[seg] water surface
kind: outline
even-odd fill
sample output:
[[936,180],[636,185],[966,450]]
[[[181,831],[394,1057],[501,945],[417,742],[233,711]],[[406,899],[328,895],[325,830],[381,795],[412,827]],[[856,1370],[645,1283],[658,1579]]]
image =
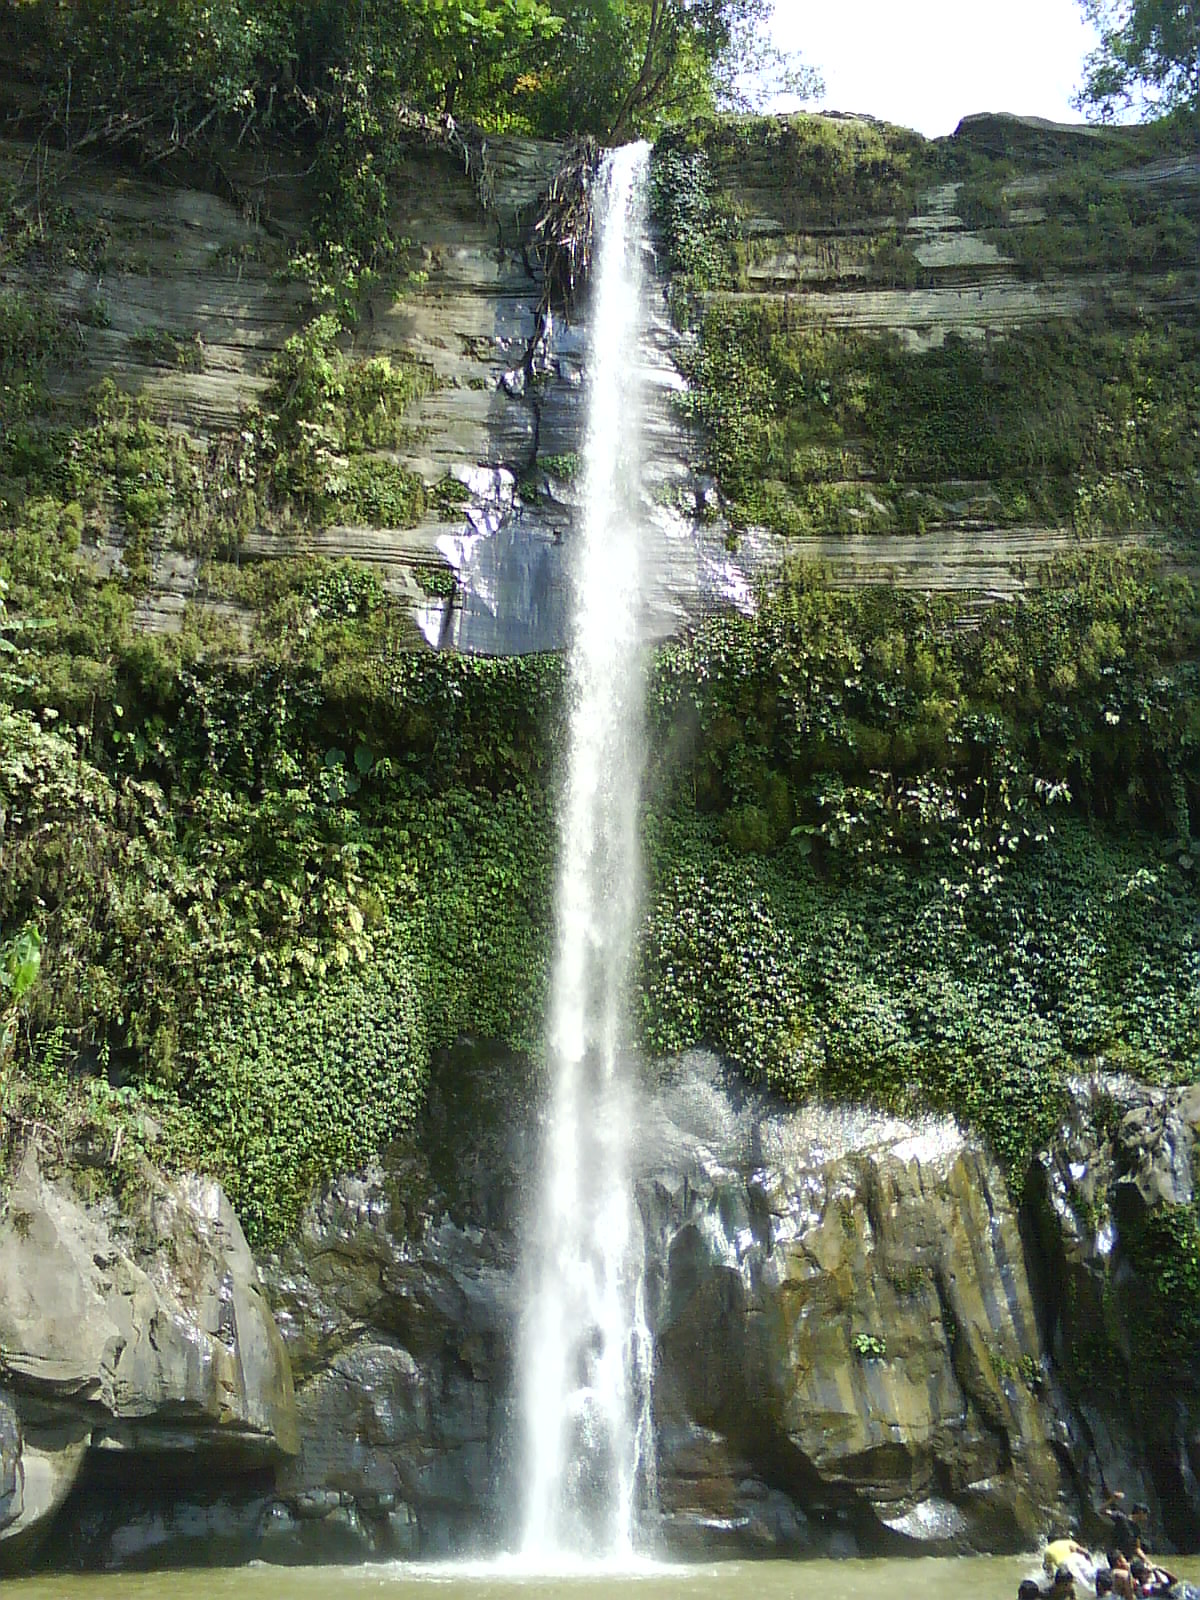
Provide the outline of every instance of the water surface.
[[[1035,1556],[939,1559],[729,1562],[682,1566],[649,1566],[630,1574],[597,1573],[578,1577],[524,1575],[492,1565],[420,1565],[405,1563],[348,1567],[284,1568],[259,1565],[230,1569],[195,1569],[166,1573],[63,1576],[16,1579],[4,1583],[4,1600],[552,1600],[813,1600],[985,1600],[1014,1600],[1019,1580],[1037,1571]],[[1169,1565],[1178,1575],[1200,1583],[1200,1557],[1170,1558]]]

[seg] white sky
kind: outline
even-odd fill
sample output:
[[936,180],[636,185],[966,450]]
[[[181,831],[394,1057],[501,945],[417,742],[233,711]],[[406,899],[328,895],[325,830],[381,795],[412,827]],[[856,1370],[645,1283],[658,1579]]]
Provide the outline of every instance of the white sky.
[[772,32],[776,43],[819,69],[827,86],[824,98],[810,107],[870,114],[933,135],[951,133],[963,115],[986,111],[1005,111],[1067,121],[1083,120],[1068,104],[1082,77],[1082,61],[1095,39],[1083,22],[1077,0],[859,0],[776,0]]

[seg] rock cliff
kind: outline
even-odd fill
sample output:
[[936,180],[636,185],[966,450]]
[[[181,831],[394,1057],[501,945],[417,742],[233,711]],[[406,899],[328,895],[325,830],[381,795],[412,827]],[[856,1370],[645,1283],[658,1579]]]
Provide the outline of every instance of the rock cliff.
[[[400,355],[426,376],[399,446],[374,455],[434,485],[457,483],[415,522],[320,519],[244,530],[238,560],[256,563],[299,554],[352,557],[375,569],[412,617],[414,642],[496,654],[555,647],[563,640],[567,548],[579,508],[580,399],[588,338],[587,303],[540,328],[541,277],[530,243],[531,221],[561,152],[535,140],[492,138],[474,178],[449,154],[415,146],[394,194],[395,231],[405,239],[408,281],[402,292],[373,295],[351,340],[354,356]],[[848,200],[839,187],[878,179],[870,119],[806,119],[846,147],[813,170],[793,170],[787,137],[725,130],[702,135],[718,202],[732,215],[733,300],[779,314],[787,327],[892,340],[914,353],[960,338],[984,345],[1022,331],[1134,326],[1148,317],[1195,314],[1197,274],[1169,252],[1096,271],[1064,241],[1063,209],[1097,149],[1105,192],[1133,196],[1148,239],[1192,226],[1200,189],[1195,152],[1124,166],[1096,133],[994,117],[968,119],[953,140],[931,145],[892,129],[907,177]],[[239,207],[207,191],[151,183],[99,160],[79,169],[53,151],[39,154],[39,218],[50,205],[58,222],[40,247],[0,265],[0,287],[45,296],[78,334],[77,353],[54,380],[57,395],[77,395],[103,378],[145,398],[151,415],[178,431],[198,461],[238,431],[266,393],[270,363],[314,311],[308,289],[284,269],[305,242],[314,203],[302,175],[278,160],[239,158],[232,173],[253,203]],[[797,471],[821,504],[787,545],[852,584],[880,582],[999,596],[1021,588],[1046,558],[1107,535],[1012,508],[1014,485],[973,473],[872,473],[850,442]],[[655,533],[646,634],[660,638],[712,602],[745,601],[756,573],[783,551],[778,533],[750,529],[731,541],[677,404],[679,341],[661,301],[648,356],[655,375],[647,496]],[[147,630],[176,632],[189,614],[215,616],[246,633],[253,615],[212,587],[204,559],[157,529],[139,619]],[[28,146],[0,141],[0,179],[19,192],[32,160]],[[121,560],[117,526],[91,553],[99,570]],[[1136,515],[1122,537],[1139,541],[1155,530]]]
[[[1165,1243],[1191,1206],[1198,1110],[1194,1091],[1151,1091],[1114,1076],[1079,1083],[1057,1142],[1033,1163],[1019,1211],[992,1159],[947,1120],[912,1123],[852,1109],[788,1109],[726,1075],[714,1057],[697,1053],[664,1065],[644,1093],[634,1166],[646,1241],[647,1310],[656,1345],[654,1405],[658,1498],[646,1535],[674,1554],[1015,1551],[1068,1524],[1102,1535],[1092,1508],[1116,1480],[1153,1504],[1157,1535],[1190,1545],[1200,1524],[1194,1351],[1172,1347],[1173,1330],[1147,1324],[1143,1273],[1177,1269]],[[522,1298],[517,1259],[537,1122],[538,1082],[523,1059],[465,1043],[442,1063],[418,1135],[361,1176],[341,1178],[308,1208],[296,1239],[262,1263],[273,1323],[235,1222],[214,1186],[158,1187],[145,1213],[121,1222],[110,1205],[86,1207],[27,1163],[1,1229],[0,1509],[10,1562],[54,1514],[55,1557],[92,1566],[254,1554],[281,1560],[476,1553],[512,1544],[520,1469],[512,1351]]]
[[[724,1076],[710,1057],[685,1057],[646,1087],[637,1168],[657,1366],[658,1507],[651,1533],[672,1551],[1013,1549],[1078,1516],[1112,1470],[1152,1502],[1160,1531],[1194,1543],[1200,1512],[1196,1347],[1195,1097],[1107,1079],[1078,1086],[1058,1138],[1027,1174],[1020,1213],[994,1161],[952,1124],[786,1109]],[[417,1134],[315,1198],[290,1242],[258,1267],[218,1186],[195,1178],[168,1185],[148,1170],[132,1212],[82,1194],[31,1155],[0,1217],[0,1559],[21,1563],[53,1526],[55,1559],[105,1565],[253,1553],[282,1559],[494,1548],[511,1538],[518,1441],[511,1351],[522,1298],[517,1266],[539,1091],[524,1060],[466,1046],[440,1062]],[[586,312],[539,335],[527,225],[557,152],[523,140],[494,140],[485,195],[448,155],[417,148],[395,208],[415,276],[402,295],[374,298],[354,334],[354,353],[402,355],[427,375],[387,461],[453,492],[410,527],[296,518],[244,529],[237,558],[260,568],[298,554],[353,557],[379,573],[412,622],[405,643],[504,653],[560,643],[586,358]],[[1093,136],[990,119],[965,129],[955,149],[1008,162],[1000,202],[968,176],[920,185],[913,205],[839,215],[742,147],[711,149],[717,191],[738,196],[730,304],[764,306],[786,327],[882,335],[914,357],[968,339],[992,351],[1016,328],[1071,342],[1082,323],[1195,306],[1195,270],[1149,266],[1141,275],[1022,265],[1057,169]],[[76,358],[48,379],[61,398],[109,376],[136,394],[196,460],[210,461],[267,395],[268,366],[314,308],[280,269],[307,227],[302,174],[243,173],[262,207],[247,213],[208,193],[148,184],[102,162],[80,173],[50,153],[44,170],[62,221],[51,242],[0,268],[3,285],[45,296],[74,327]],[[883,479],[850,438],[820,464],[829,527],[786,535],[790,547],[832,564],[839,579],[1002,594],[1024,584],[1038,560],[1085,537],[1049,520],[1014,521],[1023,483],[913,471]],[[690,343],[662,308],[652,342],[656,585],[645,631],[659,637],[714,600],[745,600],[753,574],[784,548],[780,530],[732,530],[672,402]],[[252,642],[251,602],[217,594],[204,559],[156,524],[137,622],[160,632],[214,616]],[[1196,165],[1190,156],[1116,172],[1112,184],[1195,209]],[[124,558],[117,525],[97,536],[99,508],[83,528],[82,559],[109,571]],[[1154,536],[1132,511],[1116,532],[1101,520],[1088,540]],[[8,143],[0,163],[15,176],[30,152]],[[797,483],[817,467],[797,450]],[[1147,1312],[1149,1282],[1170,1288]]]
[[[557,648],[565,641],[569,536],[579,509],[582,387],[588,336],[586,313],[540,325],[541,276],[530,250],[537,201],[562,155],[561,147],[529,139],[489,139],[478,183],[452,155],[415,144],[393,200],[408,271],[402,290],[372,294],[347,345],[356,359],[389,354],[412,362],[423,376],[398,448],[373,453],[370,459],[414,473],[432,488],[450,478],[458,490],[415,523],[307,521],[244,530],[238,559],[249,564],[302,555],[356,559],[379,573],[387,592],[411,613],[412,643],[494,654]],[[77,167],[51,150],[38,170],[61,224],[48,247],[0,265],[0,288],[38,296],[54,307],[77,335],[76,358],[54,377],[54,398],[78,396],[105,379],[142,398],[151,417],[180,434],[197,465],[237,433],[267,394],[271,363],[314,313],[311,292],[286,271],[291,254],[306,247],[313,201],[303,175],[277,163],[237,168],[255,202],[253,212],[199,189],[167,188],[100,161]],[[654,375],[646,506],[655,534],[646,636],[665,637],[707,604],[745,594],[745,576],[716,529],[703,529],[685,511],[697,503],[689,438],[672,405],[680,381],[669,360],[670,334],[662,311],[648,355]],[[147,631],[177,633],[190,609],[247,631],[253,618],[242,607],[210,591],[206,562],[157,528],[139,621]],[[32,151],[19,143],[0,141],[0,181],[20,193]],[[90,554],[98,571],[121,561],[121,530],[115,523]]]
[[17,1559],[42,1537],[87,1464],[96,1478],[120,1481],[139,1469],[183,1481],[261,1473],[298,1450],[298,1435],[289,1364],[242,1231],[218,1184],[194,1179],[166,1185],[149,1174],[132,1216],[121,1215],[113,1205],[84,1206],[69,1184],[44,1176],[31,1146],[0,1217],[0,1563]]

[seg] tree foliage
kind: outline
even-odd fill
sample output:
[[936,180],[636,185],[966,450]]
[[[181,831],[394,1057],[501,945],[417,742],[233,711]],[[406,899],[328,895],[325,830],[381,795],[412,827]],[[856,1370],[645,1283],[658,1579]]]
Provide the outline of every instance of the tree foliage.
[[1075,103],[1105,121],[1131,108],[1148,117],[1177,110],[1195,116],[1200,110],[1200,0],[1080,0],[1084,15],[1100,34],[1100,43],[1085,61],[1085,80]]
[[589,132],[614,143],[635,135],[655,132],[671,120],[716,108],[747,109],[777,93],[813,94],[820,88],[817,74],[772,47],[766,30],[772,8],[770,0],[552,0],[563,25],[548,67],[532,96],[538,124],[547,132]]
[[51,78],[53,117],[58,133],[72,143],[132,144],[155,157],[275,134],[342,137],[365,112],[384,121],[397,109],[470,118],[488,129],[514,125],[535,132],[592,132],[616,140],[659,124],[668,116],[753,96],[752,77],[765,90],[814,86],[815,79],[778,55],[765,40],[771,0],[358,0],[139,0],[117,8],[103,0],[2,0],[0,29]]
[[397,174],[415,140],[433,140],[463,152],[462,127],[543,135],[594,134],[614,143],[653,130],[680,113],[745,102],[755,89],[812,87],[813,79],[784,61],[765,39],[769,0],[379,0],[138,0],[116,8],[104,0],[0,0],[0,43],[42,89],[25,120],[68,149],[114,149],[142,164],[189,163],[249,206],[262,204],[257,189],[244,190],[238,153],[251,146],[299,152],[316,190],[315,244],[302,275],[326,281],[349,304],[357,304],[367,273],[401,266],[403,254],[391,209]]

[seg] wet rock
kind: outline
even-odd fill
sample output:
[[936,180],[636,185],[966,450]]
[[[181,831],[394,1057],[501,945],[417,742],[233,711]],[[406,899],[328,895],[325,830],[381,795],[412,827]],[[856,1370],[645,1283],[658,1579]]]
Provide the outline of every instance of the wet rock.
[[124,1475],[111,1476],[89,1470],[53,1529],[52,1542],[55,1565],[71,1569],[152,1569],[166,1567],[235,1565],[268,1548],[282,1561],[300,1560],[300,1545],[291,1516],[279,1510],[266,1483],[160,1481],[139,1470],[135,1462]]
[[0,1390],[0,1532],[9,1527],[21,1513],[23,1505],[23,1478],[20,1465],[22,1441],[19,1417],[9,1398]]
[[1115,1074],[1103,1073],[1072,1083],[1058,1138],[1035,1162],[1027,1178],[1022,1218],[1045,1337],[1056,1364],[1051,1396],[1085,1509],[1085,1530],[1097,1540],[1107,1529],[1094,1511],[1114,1485],[1151,1506],[1153,1543],[1192,1547],[1200,1535],[1200,1352],[1187,1350],[1181,1332],[1188,1307],[1160,1300],[1155,1251],[1171,1250],[1193,1212],[1200,1095],[1195,1088],[1155,1089]]
[[[297,1239],[266,1261],[264,1269],[296,1375],[302,1449],[278,1477],[280,1496],[297,1517],[311,1520],[330,1495],[350,1506],[376,1545],[388,1540],[398,1553],[474,1550],[496,1533],[508,1471],[513,1350],[518,1309],[517,1233],[534,1159],[533,1132],[538,1083],[524,1059],[465,1041],[438,1066],[417,1139],[359,1177],[340,1179],[306,1210]],[[315,1528],[307,1549],[315,1555]]]
[[[1075,1524],[1101,1473],[1152,1504],[1167,1533],[1181,1526],[1196,1487],[1200,1414],[1186,1385],[1163,1401],[1145,1439],[1131,1435],[1129,1402],[1081,1381],[1080,1340],[1103,1331],[1128,1369],[1136,1360],[1138,1329],[1116,1209],[1187,1208],[1195,1096],[1106,1081],[1074,1096],[1058,1140],[1028,1174],[1022,1232],[1002,1178],[991,1159],[951,1123],[784,1106],[725,1076],[714,1058],[698,1052],[664,1068],[639,1109],[632,1161],[646,1240],[646,1310],[656,1344],[654,1403],[660,1544],[683,1555],[1024,1549],[1048,1529]],[[298,1453],[236,1495],[142,1484],[135,1495],[110,1492],[125,1459],[97,1443],[89,1459],[110,1469],[109,1490],[90,1482],[71,1547],[81,1562],[179,1560],[194,1527],[207,1527],[220,1548],[287,1562],[479,1552],[512,1539],[519,1423],[513,1363],[520,1299],[517,1247],[534,1165],[539,1080],[522,1060],[467,1043],[438,1064],[422,1128],[371,1170],[336,1182],[308,1208],[297,1237],[263,1267],[297,1378]]]
[[[913,1126],[875,1117],[794,1112],[725,1082],[712,1057],[688,1057],[642,1109],[635,1169],[646,1234],[649,1312],[657,1343],[655,1422],[663,1542],[682,1553],[808,1550],[817,1553],[1022,1547],[1064,1511],[1064,1485],[1040,1403],[1030,1387],[1044,1360],[1014,1212],[995,1166],[949,1123]],[[531,1157],[534,1081],[479,1049],[446,1064],[420,1137],[421,1161],[400,1151],[365,1178],[340,1181],[307,1213],[300,1240],[268,1269],[299,1377],[302,1452],[280,1477],[280,1495],[295,1517],[321,1525],[333,1496],[365,1526],[394,1498],[406,1517],[405,1546],[425,1551],[484,1547],[512,1522],[517,1239]]]

